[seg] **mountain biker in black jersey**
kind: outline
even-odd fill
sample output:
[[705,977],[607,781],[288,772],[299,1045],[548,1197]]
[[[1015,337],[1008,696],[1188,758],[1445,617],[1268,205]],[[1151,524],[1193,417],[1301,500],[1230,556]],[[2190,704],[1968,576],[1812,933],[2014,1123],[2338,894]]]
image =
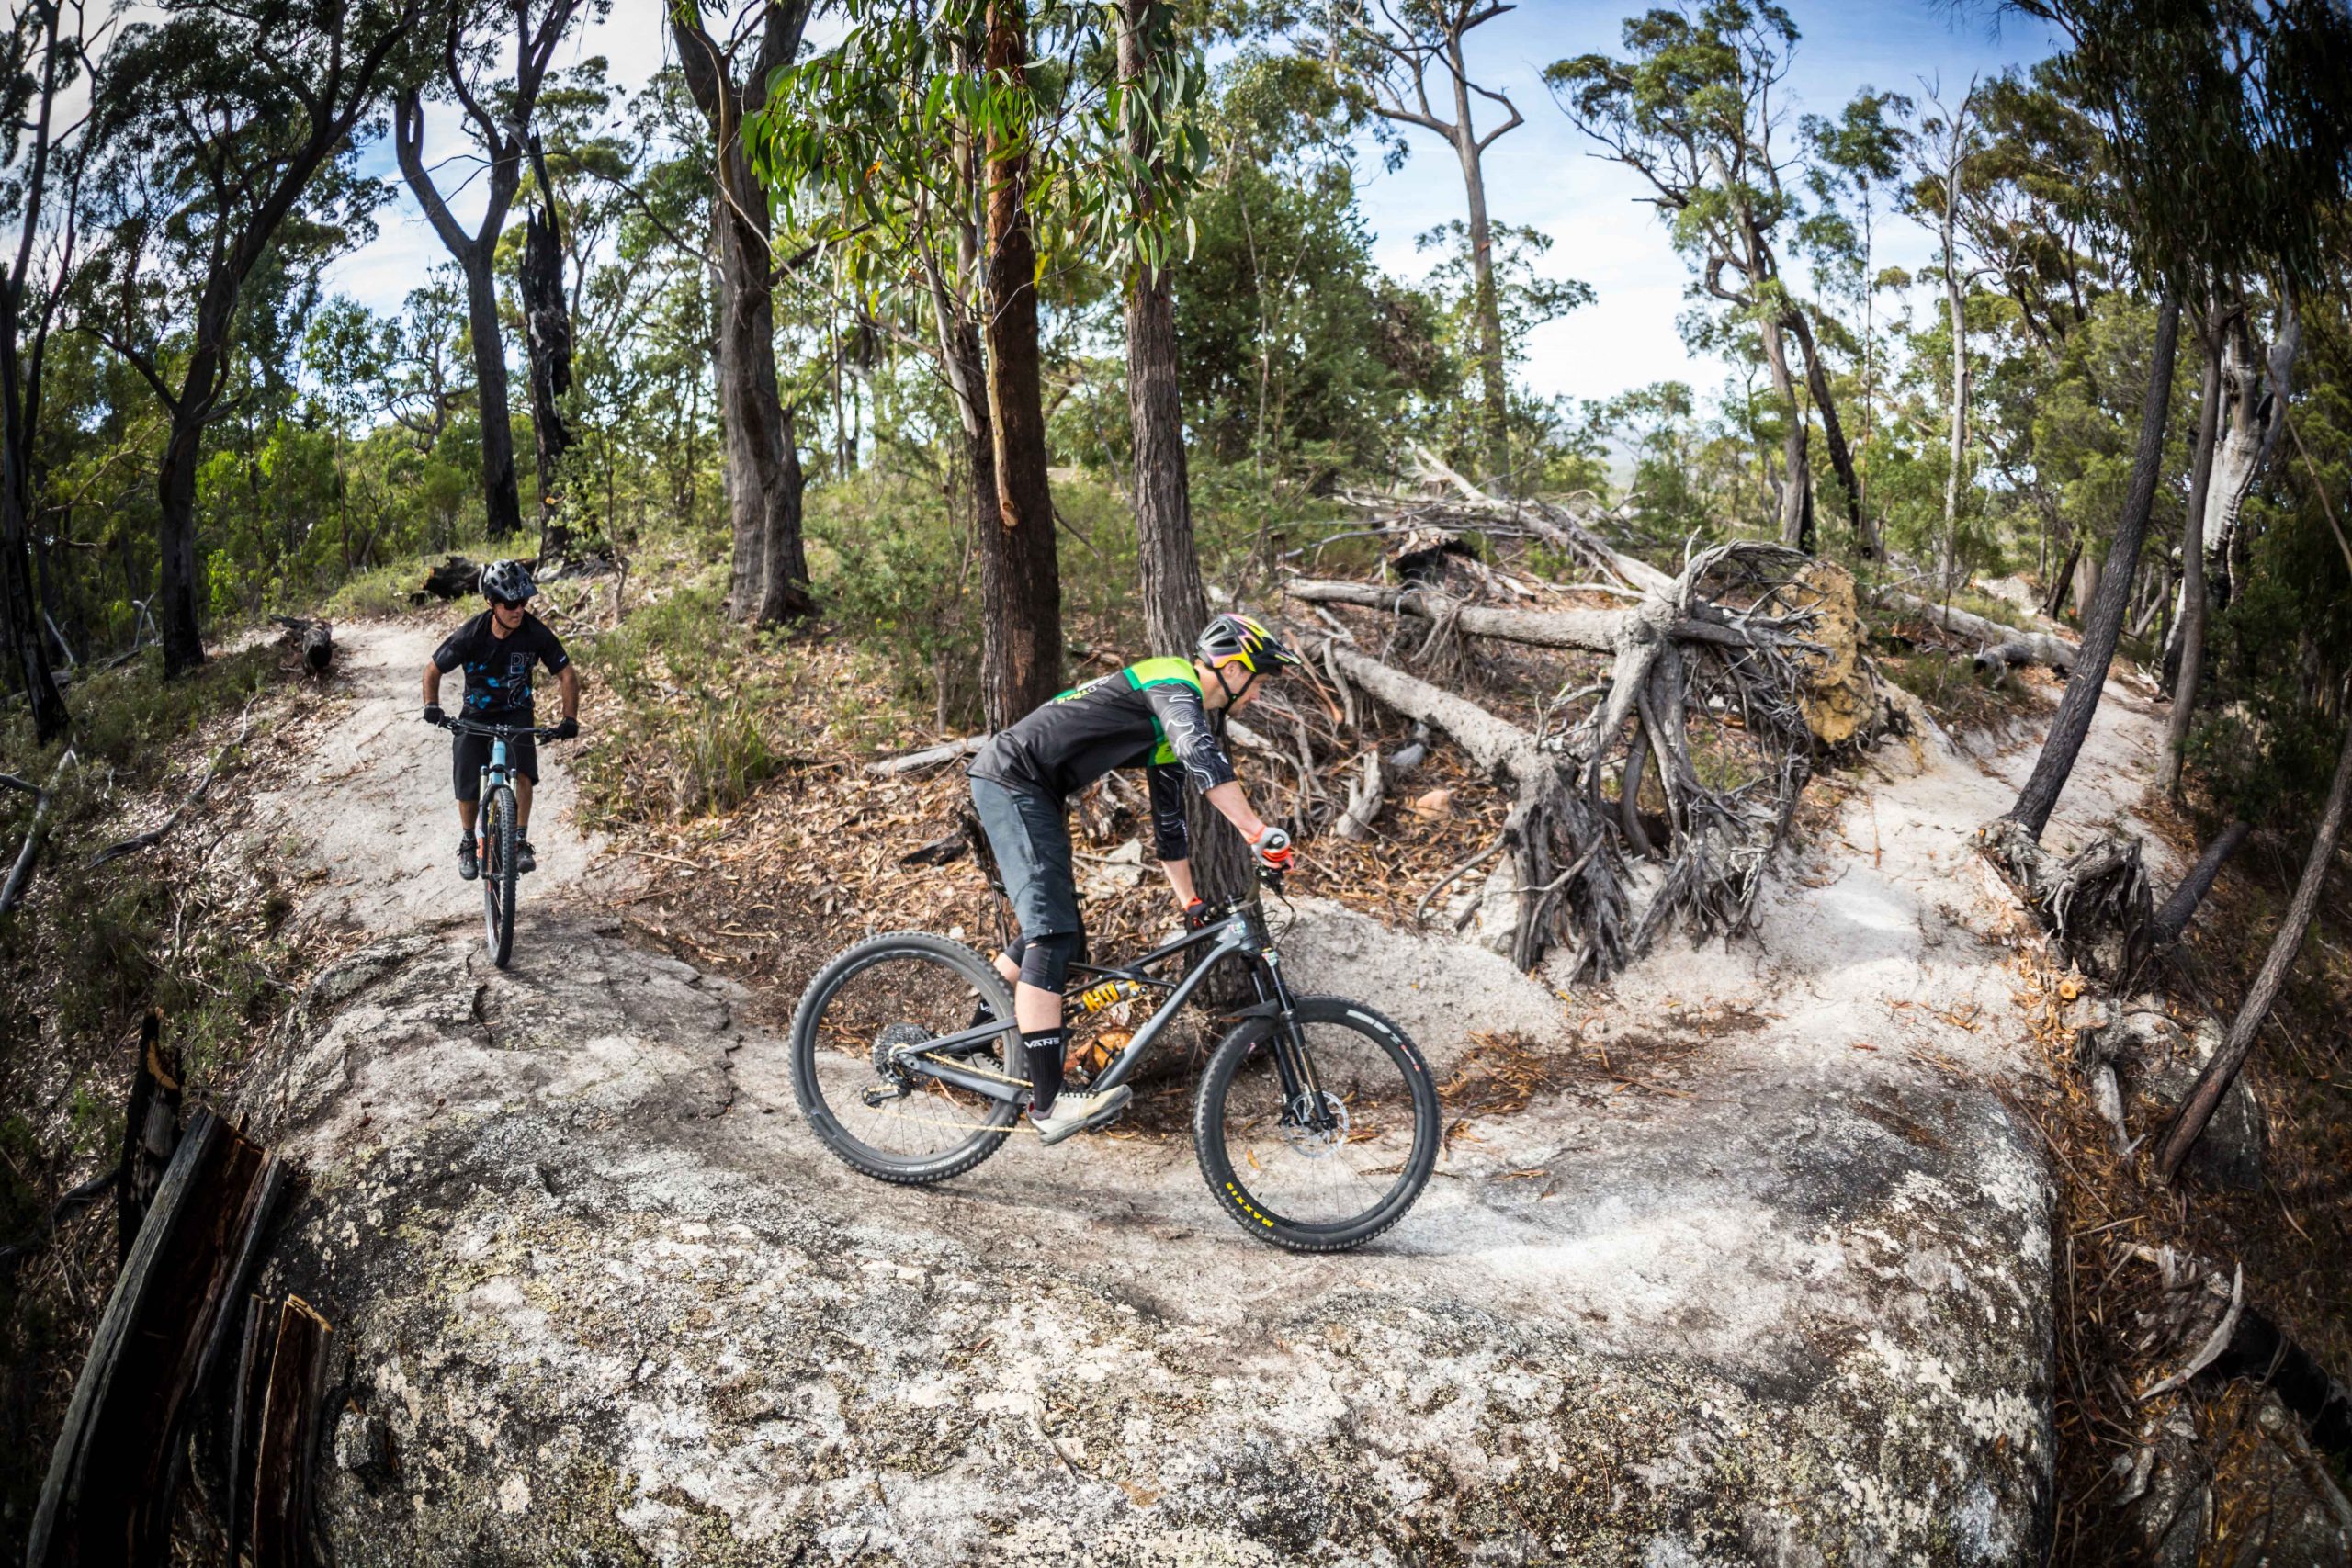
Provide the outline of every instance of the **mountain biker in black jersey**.
[[1192,878],[1183,792],[1188,782],[1243,835],[1260,865],[1286,869],[1292,857],[1288,836],[1252,810],[1207,716],[1231,714],[1253,699],[1261,675],[1303,662],[1261,623],[1225,613],[1203,628],[1191,658],[1151,658],[1066,692],[990,739],[967,768],[972,798],[1020,925],[1020,935],[994,964],[1011,985],[1031,1089],[1030,1118],[1049,1145],[1109,1121],[1132,1096],[1125,1085],[1100,1094],[1063,1094],[1063,983],[1081,938],[1065,801],[1115,767],[1143,767],[1147,775],[1157,855],[1191,927],[1204,923],[1208,913]]
[[[462,665],[467,674],[462,707],[464,716],[481,723],[528,727],[534,723],[532,680],[535,664],[556,673],[562,715],[553,739],[578,736],[579,678],[557,636],[526,609],[537,589],[527,569],[518,561],[500,560],[482,569],[479,586],[491,605],[484,613],[466,622],[437,649],[423,672],[424,720],[437,726],[446,720],[438,696],[443,673]],[[453,778],[462,831],[458,864],[460,877],[470,882],[479,874],[475,832],[481,775],[492,754],[489,737],[459,733],[453,742]],[[516,777],[516,872],[535,870],[535,855],[526,835],[537,776],[536,741],[526,735],[508,742],[509,761]]]

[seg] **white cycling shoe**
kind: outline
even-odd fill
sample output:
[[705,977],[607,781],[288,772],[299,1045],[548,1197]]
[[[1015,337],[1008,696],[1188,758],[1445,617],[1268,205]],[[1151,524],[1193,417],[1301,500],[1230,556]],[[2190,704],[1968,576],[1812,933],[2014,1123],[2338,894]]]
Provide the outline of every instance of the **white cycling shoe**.
[[1114,1118],[1132,1100],[1132,1089],[1123,1085],[1098,1094],[1080,1094],[1065,1091],[1056,1097],[1051,1115],[1041,1117],[1032,1111],[1029,1118],[1048,1147],[1077,1134],[1102,1125]]

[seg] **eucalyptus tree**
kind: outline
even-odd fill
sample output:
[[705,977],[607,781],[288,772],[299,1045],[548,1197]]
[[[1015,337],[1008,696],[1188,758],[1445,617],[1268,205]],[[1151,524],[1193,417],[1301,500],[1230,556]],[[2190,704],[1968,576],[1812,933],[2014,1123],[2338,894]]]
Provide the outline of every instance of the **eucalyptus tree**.
[[911,311],[928,320],[928,348],[963,429],[983,592],[982,707],[991,728],[1010,724],[1061,687],[1060,588],[1043,405],[1037,288],[1043,272],[1117,253],[1153,161],[1132,166],[1118,113],[1125,99],[1112,66],[1122,9],[1060,3],[1033,6],[1012,0],[929,0],[913,7],[883,0],[848,0],[844,41],[779,79],[777,94],[751,131],[754,159],[792,216],[821,245],[864,319],[889,322]]
[[[2036,846],[2079,754],[2121,634],[2162,463],[2183,296],[2202,279],[2256,269],[2275,273],[2292,290],[2320,273],[2324,250],[2319,223],[2352,183],[2352,145],[2344,130],[2352,108],[2352,20],[2327,0],[2290,0],[2252,11],[2209,0],[2020,0],[2023,8],[2056,25],[2072,45],[2058,69],[2072,90],[2096,115],[2135,271],[2159,296],[2158,319],[2129,489],[2093,604],[2084,607],[2082,649],[2038,760],[2013,808],[1987,832],[1989,843],[2032,886]],[[2179,201],[2181,189],[2199,190],[2200,200]]]
[[751,0],[715,33],[704,9],[691,0],[679,0],[669,12],[684,78],[708,127],[712,232],[717,262],[718,392],[732,524],[729,606],[736,618],[768,626],[813,610],[802,529],[803,476],[792,407],[781,397],[775,353],[775,289],[786,269],[775,254],[770,193],[754,169],[752,130],[769,104],[772,85],[798,54],[814,0]]
[[1784,544],[1810,550],[1815,536],[1808,423],[1797,394],[1787,341],[1795,340],[1814,412],[1819,416],[1845,511],[1863,554],[1877,554],[1877,533],[1863,513],[1859,482],[1814,322],[1783,279],[1780,254],[1802,212],[1799,196],[1781,177],[1788,160],[1774,142],[1786,117],[1780,96],[1799,33],[1784,9],[1768,0],[1708,0],[1702,6],[1653,10],[1623,24],[1624,59],[1595,53],[1556,62],[1544,71],[1556,100],[1574,125],[1602,146],[1606,156],[1641,175],[1655,194],[1648,197],[1697,271],[1694,291],[1731,308],[1736,321],[1755,326],[1785,420],[1780,525]]
[[1963,261],[1962,230],[1964,194],[1971,161],[1982,152],[1984,137],[1977,120],[1978,85],[1973,79],[1955,107],[1945,107],[1931,86],[1927,95],[1934,110],[1904,142],[1911,210],[1937,232],[1951,360],[1946,468],[1941,530],[1939,535],[1936,581],[1939,592],[1947,594],[1959,583],[1959,533],[1962,501],[1967,479],[1970,409],[1973,383],[1968,356],[1967,291],[1980,269]]
[[[1333,56],[1354,71],[1368,91],[1373,113],[1394,125],[1419,128],[1444,140],[1456,155],[1467,201],[1466,250],[1473,280],[1472,301],[1480,375],[1487,475],[1500,485],[1510,484],[1507,362],[1501,310],[1495,280],[1493,243],[1483,161],[1488,148],[1525,120],[1508,95],[1472,82],[1464,40],[1470,32],[1517,7],[1505,0],[1346,0],[1337,12],[1340,36],[1333,39]],[[1476,97],[1498,107],[1508,118],[1480,132]]]
[[[490,536],[503,539],[521,531],[505,355],[493,264],[498,243],[522,176],[529,124],[557,46],[587,0],[460,0],[445,13],[437,70],[429,81],[421,73],[402,85],[394,109],[394,140],[399,168],[441,243],[458,265],[466,280],[470,333],[481,429],[481,479]],[[467,161],[485,170],[482,213],[470,232],[460,223],[424,161],[427,93],[456,104],[474,153]],[[500,56],[512,28],[512,75]],[[599,13],[610,0],[595,0]]]
[[313,265],[365,234],[381,187],[356,176],[355,136],[387,83],[407,70],[430,0],[256,0],[236,8],[191,5],[127,25],[112,51],[94,104],[96,151],[105,165],[91,188],[105,191],[109,236],[77,286],[87,288],[79,321],[135,368],[170,416],[169,432],[158,466],[159,626],[166,674],[178,675],[203,661],[196,511],[198,472],[205,430],[234,411],[224,396],[240,321],[240,290],[275,246],[301,247]]
[[15,682],[26,697],[38,740],[45,745],[63,731],[70,717],[51,662],[30,559],[32,436],[39,422],[45,350],[74,260],[81,178],[86,154],[85,122],[60,104],[86,77],[87,8],[74,4],[69,30],[62,0],[16,13],[0,42],[0,210],[17,224],[16,244],[0,269],[0,631],[5,631]]

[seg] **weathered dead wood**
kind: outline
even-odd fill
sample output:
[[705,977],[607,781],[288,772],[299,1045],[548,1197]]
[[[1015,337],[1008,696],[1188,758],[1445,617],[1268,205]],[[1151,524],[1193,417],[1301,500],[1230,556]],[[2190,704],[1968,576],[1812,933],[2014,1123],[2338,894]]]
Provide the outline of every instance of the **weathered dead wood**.
[[179,1436],[189,1402],[220,1342],[214,1326],[237,1295],[239,1271],[250,1265],[254,1208],[274,1193],[266,1153],[203,1110],[191,1119],[105,1309],[60,1435],[35,1513],[27,1558],[29,1568],[104,1562],[160,1562],[166,1552],[181,1460]]
[[[1677,919],[1702,936],[1746,929],[1769,861],[1786,833],[1815,742],[1804,704],[1810,678],[1797,660],[1815,661],[1823,650],[1805,637],[1823,619],[1826,595],[1803,575],[1817,569],[1804,556],[1774,547],[1740,544],[1702,552],[1669,586],[1621,611],[1542,613],[1467,605],[1435,592],[1315,581],[1290,585],[1296,598],[1419,615],[1442,628],[1611,656],[1607,680],[1556,701],[1563,730],[1544,741],[1442,687],[1331,642],[1325,651],[1359,689],[1395,710],[1445,728],[1481,769],[1510,782],[1517,794],[1503,836],[1514,853],[1495,884],[1520,900],[1511,954],[1530,967],[1554,940],[1577,943],[1576,969],[1607,973],[1636,956],[1662,926]],[[1650,849],[1634,799],[1652,759],[1667,802],[1668,866],[1660,893],[1632,925],[1621,848]],[[1753,748],[1758,761],[1748,782],[1721,788],[1702,781],[1688,729],[1693,713],[1714,718],[1731,745]],[[1622,767],[1621,801],[1611,809],[1602,790],[1604,776]],[[1868,680],[1866,669],[1838,677]]]
[[303,1300],[289,1295],[281,1311],[262,1404],[254,1474],[254,1486],[250,1534],[252,1568],[306,1568],[311,1562],[308,1531],[313,1483],[311,1458],[316,1449],[332,1333],[330,1324]]
[[450,555],[441,563],[430,569],[423,581],[420,591],[411,594],[412,604],[423,604],[428,597],[447,601],[470,596],[479,592],[481,566],[461,556]]
[[2263,964],[2236,1014],[2222,1046],[2206,1065],[2157,1149],[2157,1168],[2167,1181],[2174,1179],[2193,1145],[2244,1066],[2302,946],[2320,899],[2352,798],[2352,723],[2347,724],[2329,791],[2298,886]]
[[162,1043],[162,1010],[151,1008],[141,1020],[134,1049],[135,1066],[126,1114],[120,1164],[123,1179],[118,1192],[119,1261],[127,1261],[179,1143],[179,1111],[182,1101],[181,1066],[177,1053]]
[[307,666],[313,673],[323,674],[329,669],[334,652],[332,623],[324,619],[311,619],[277,615],[271,619],[287,629],[282,640],[300,651]]
[[264,1297],[248,1293],[242,1319],[239,1356],[232,1392],[225,1472],[223,1529],[228,1542],[226,1560],[232,1564],[241,1562],[251,1515],[250,1497],[261,1405],[269,1365],[262,1353],[266,1324]]
[[866,764],[865,771],[873,775],[890,776],[941,765],[977,753],[990,737],[986,733],[951,741]]
[[35,795],[36,806],[27,834],[5,886],[0,886],[0,917],[11,913],[24,894],[37,854],[41,829],[58,786],[68,767],[77,759],[70,746],[62,753],[45,785],[36,787],[13,774],[0,773],[0,784]]
[[1897,590],[1887,594],[1897,604],[1951,633],[1985,645],[1975,660],[1980,669],[2007,668],[2027,663],[2045,665],[2063,675],[2072,671],[2077,650],[2075,645],[2056,637],[2009,627],[1956,607],[1941,604]]
[[223,762],[233,752],[240,749],[249,737],[254,720],[248,716],[237,737],[216,751],[194,786],[162,824],[153,829],[108,846],[94,853],[85,864],[85,870],[95,870],[122,857],[156,846],[181,823],[188,812],[204,800]]
[[1979,851],[2007,877],[2028,908],[2052,933],[2064,957],[2092,976],[2127,984],[2152,948],[2153,897],[2139,840],[2120,832],[2097,839],[2068,857],[2047,852],[2023,825],[2005,817],[1978,829]]
[[1361,841],[1371,834],[1373,823],[1383,806],[1385,791],[1385,776],[1377,747],[1365,750],[1358,778],[1351,781],[1345,807],[1333,830],[1339,838],[1350,841]]

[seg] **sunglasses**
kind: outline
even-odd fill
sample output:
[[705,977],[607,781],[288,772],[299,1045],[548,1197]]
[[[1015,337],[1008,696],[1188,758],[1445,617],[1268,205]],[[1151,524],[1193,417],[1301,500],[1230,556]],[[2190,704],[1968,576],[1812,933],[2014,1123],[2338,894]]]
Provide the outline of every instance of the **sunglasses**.
[[510,600],[493,597],[491,601],[494,607],[514,610],[520,610],[526,607],[528,600]]

